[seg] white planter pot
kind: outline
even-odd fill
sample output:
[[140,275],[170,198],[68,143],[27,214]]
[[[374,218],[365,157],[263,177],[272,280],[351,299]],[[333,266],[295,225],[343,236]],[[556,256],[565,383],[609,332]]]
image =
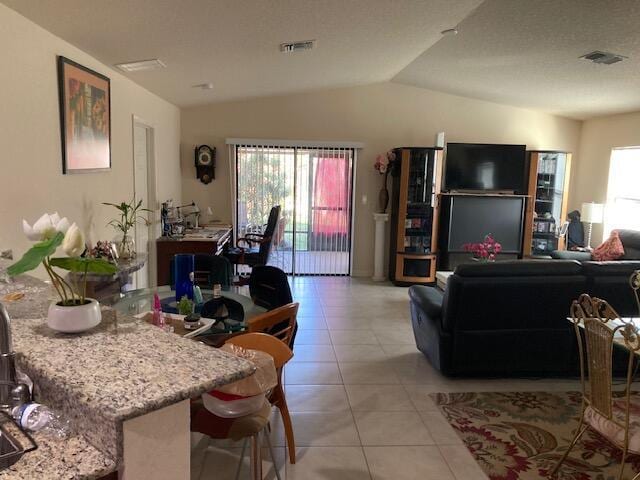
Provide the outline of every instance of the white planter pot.
[[86,331],[98,325],[101,321],[101,313],[100,306],[97,300],[88,298],[89,303],[77,306],[61,306],[54,302],[49,307],[47,319],[47,325],[52,329],[60,332],[69,333],[74,333]]

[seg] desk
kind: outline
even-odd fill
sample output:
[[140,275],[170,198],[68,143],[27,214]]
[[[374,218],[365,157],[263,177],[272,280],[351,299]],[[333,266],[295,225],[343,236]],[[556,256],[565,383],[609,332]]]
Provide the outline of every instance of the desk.
[[170,262],[172,257],[177,254],[201,254],[220,255],[225,245],[231,241],[232,233],[232,228],[222,227],[210,231],[206,231],[198,236],[190,236],[189,234],[181,238],[167,237],[161,237],[156,240],[157,264],[157,285],[166,285],[170,283]]

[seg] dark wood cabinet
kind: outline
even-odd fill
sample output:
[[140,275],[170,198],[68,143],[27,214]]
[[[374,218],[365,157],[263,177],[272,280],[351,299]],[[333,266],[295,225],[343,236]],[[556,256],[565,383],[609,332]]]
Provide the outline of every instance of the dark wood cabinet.
[[559,232],[562,226],[567,220],[568,197],[571,161],[572,153],[556,151],[529,151],[529,184],[528,188],[529,200],[526,213],[525,222],[524,255],[549,255],[551,251],[564,249],[564,237],[559,236]]
[[391,233],[390,240],[389,277],[396,285],[421,284],[435,283],[436,264],[439,194],[441,186],[443,152],[441,148],[429,147],[427,148],[401,148],[393,149],[396,157],[392,172]]

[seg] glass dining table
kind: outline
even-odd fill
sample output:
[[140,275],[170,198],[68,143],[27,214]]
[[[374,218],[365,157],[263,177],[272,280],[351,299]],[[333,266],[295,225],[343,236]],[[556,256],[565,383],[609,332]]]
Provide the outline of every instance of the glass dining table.
[[[211,344],[219,344],[224,337],[244,330],[248,320],[266,311],[267,310],[253,303],[250,297],[239,292],[239,287],[232,286],[221,291],[222,301],[228,300],[241,307],[242,312],[238,313],[237,309],[229,309],[229,316],[224,318],[203,319],[202,325],[211,327],[207,329],[199,328],[198,340],[205,340],[209,338]],[[182,320],[177,321],[175,313],[175,291],[169,286],[161,286],[159,287],[133,290],[120,294],[119,298],[114,299],[111,306],[117,311],[129,315],[139,317],[144,314],[152,311],[154,294],[157,293],[161,300],[168,322],[175,326],[175,333],[183,335],[190,333],[184,329]],[[204,302],[213,299],[213,292],[209,290],[202,290]]]

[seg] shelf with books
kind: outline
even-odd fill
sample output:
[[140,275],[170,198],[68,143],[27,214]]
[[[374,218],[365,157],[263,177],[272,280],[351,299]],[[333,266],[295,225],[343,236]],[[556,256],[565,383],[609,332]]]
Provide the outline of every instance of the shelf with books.
[[571,159],[571,153],[558,151],[529,151],[530,162],[529,179],[529,195],[533,198],[527,209],[525,235],[525,255],[537,254],[563,248],[565,239],[557,237],[557,232],[562,224],[566,221]]

